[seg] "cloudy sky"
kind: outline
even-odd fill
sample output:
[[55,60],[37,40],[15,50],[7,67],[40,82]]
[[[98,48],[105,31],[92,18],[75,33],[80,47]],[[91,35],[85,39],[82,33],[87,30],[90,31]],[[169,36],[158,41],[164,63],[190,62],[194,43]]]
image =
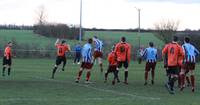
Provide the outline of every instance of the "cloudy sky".
[[[135,7],[141,8],[141,27],[146,29],[149,28],[154,28],[154,24],[162,20],[168,19],[173,20],[180,21],[179,30],[183,30],[187,28],[192,29],[200,29],[200,0],[83,0],[83,26],[89,28],[94,28],[92,27],[101,28],[108,28],[112,29],[116,28],[118,29],[122,28],[125,29],[133,28],[137,28],[138,24],[138,19],[137,12]],[[79,24],[79,12],[80,0],[0,0],[0,24],[16,24],[20,25],[24,24],[27,25],[31,25],[35,23],[37,15],[37,11],[39,7],[44,6],[47,17],[47,21],[52,22],[72,24]]]

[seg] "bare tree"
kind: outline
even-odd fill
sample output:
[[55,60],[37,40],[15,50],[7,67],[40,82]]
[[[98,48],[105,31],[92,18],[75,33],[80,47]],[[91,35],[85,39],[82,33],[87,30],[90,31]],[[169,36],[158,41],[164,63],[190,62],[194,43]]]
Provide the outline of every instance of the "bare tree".
[[39,6],[37,11],[36,12],[37,18],[36,16],[37,22],[36,24],[41,25],[47,24],[46,23],[47,15],[45,11],[45,7],[42,5],[40,6]]
[[167,19],[169,20],[163,20],[159,22],[154,24],[155,28],[155,30],[156,30],[154,34],[155,34],[155,36],[162,40],[166,43],[170,42],[172,36],[176,34],[179,24],[179,21],[171,20]]

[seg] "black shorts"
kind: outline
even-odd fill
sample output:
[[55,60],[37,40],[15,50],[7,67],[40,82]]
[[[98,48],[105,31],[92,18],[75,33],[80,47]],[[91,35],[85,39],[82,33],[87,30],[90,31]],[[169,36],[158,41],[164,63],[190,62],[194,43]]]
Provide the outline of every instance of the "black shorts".
[[6,59],[6,57],[4,57],[3,60],[3,65],[7,65],[11,66],[12,62],[12,61],[11,57],[10,59]]
[[117,67],[117,65],[109,65],[108,68],[107,72],[112,72],[116,71]]
[[127,69],[129,65],[128,62],[129,61],[118,61],[117,66],[119,68],[123,67],[122,66],[122,64],[124,68]]
[[62,62],[65,63],[66,63],[66,57],[65,56],[63,57],[61,56],[57,56],[56,61],[56,65],[60,65]]
[[173,75],[179,75],[179,67],[178,66],[174,66],[172,67],[168,67],[168,72],[167,70],[168,74]]

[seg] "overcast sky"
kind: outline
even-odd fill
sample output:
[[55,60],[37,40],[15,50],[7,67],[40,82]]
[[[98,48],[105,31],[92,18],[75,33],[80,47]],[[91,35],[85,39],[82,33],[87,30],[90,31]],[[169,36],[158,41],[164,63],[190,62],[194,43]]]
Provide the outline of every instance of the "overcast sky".
[[[83,26],[87,28],[94,28],[92,27],[101,28],[108,28],[112,29],[115,28],[119,29],[121,28],[126,29],[133,28],[137,28],[138,24],[138,19],[137,12],[135,7],[141,8],[141,28],[154,28],[154,24],[162,20],[163,19],[167,19],[180,21],[179,30],[182,30],[187,28],[194,29],[200,29],[200,0],[83,0]],[[79,24],[79,12],[80,0],[0,0],[0,24],[14,24],[23,25],[21,24],[29,25],[33,25],[36,21],[37,14],[36,13],[39,7],[43,6],[45,7],[45,11],[47,15],[47,21],[52,22],[74,24]]]

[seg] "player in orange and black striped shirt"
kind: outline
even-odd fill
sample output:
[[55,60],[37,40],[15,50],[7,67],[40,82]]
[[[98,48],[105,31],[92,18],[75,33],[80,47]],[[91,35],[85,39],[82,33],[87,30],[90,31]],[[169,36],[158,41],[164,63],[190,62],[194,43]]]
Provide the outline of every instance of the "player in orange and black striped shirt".
[[167,64],[168,72],[170,77],[169,82],[165,85],[168,89],[171,94],[174,94],[174,83],[175,83],[177,79],[179,74],[179,70],[181,58],[184,58],[184,53],[182,47],[176,42],[178,41],[178,37],[174,36],[173,41],[170,43],[169,43],[163,48],[162,53],[163,56],[167,55]]
[[53,80],[56,71],[58,67],[58,65],[59,65],[63,62],[62,72],[63,70],[64,72],[64,68],[66,64],[66,58],[65,53],[69,51],[70,51],[70,49],[69,45],[67,45],[65,40],[61,41],[63,42],[58,42],[60,41],[58,38],[55,44],[55,45],[57,49],[57,54],[56,63],[54,68],[52,72],[52,78]]
[[109,65],[106,73],[105,74],[105,82],[104,80],[105,84],[107,82],[107,78],[109,73],[113,72],[114,76],[114,78],[112,82],[113,86],[114,85],[116,80],[118,81],[116,82],[120,82],[118,77],[117,62],[117,57],[115,51],[114,53],[115,45],[113,45],[112,50],[109,54],[107,60],[108,58]]
[[12,42],[8,42],[7,46],[6,47],[4,52],[3,63],[3,67],[2,76],[5,76],[5,71],[7,67],[8,69],[8,75],[10,75],[12,61],[11,57],[12,59],[12,53],[11,49],[12,45]]

